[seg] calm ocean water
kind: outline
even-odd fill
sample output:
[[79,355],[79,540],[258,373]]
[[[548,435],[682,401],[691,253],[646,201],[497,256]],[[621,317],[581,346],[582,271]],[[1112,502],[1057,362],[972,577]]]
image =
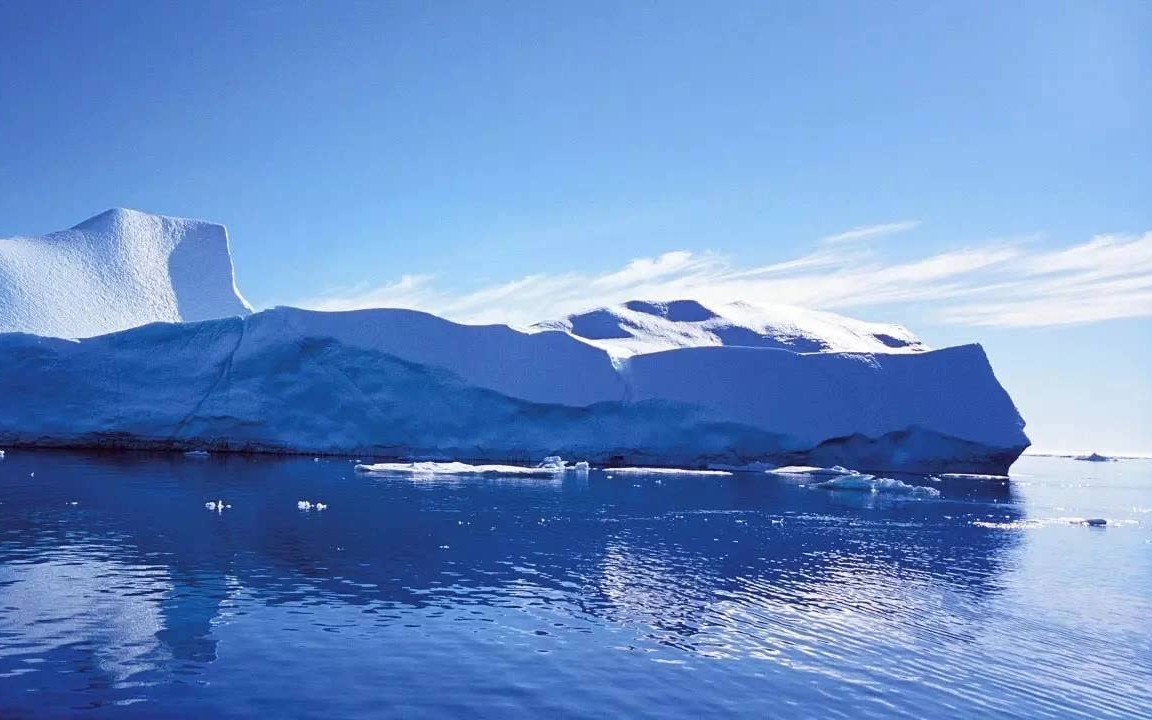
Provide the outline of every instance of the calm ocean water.
[[[772,476],[621,478],[594,471],[588,478],[420,480],[356,476],[349,461],[15,451],[0,461],[0,717],[492,717],[885,717],[1148,718],[1152,713],[1152,462],[1086,463],[1054,458],[1023,458],[1008,484],[967,481],[936,483],[941,499],[911,499],[818,490]],[[1104,529],[1069,524],[1074,517],[1105,517]],[[324,512],[297,510],[301,498],[328,504]],[[218,498],[232,506],[219,513],[204,507]]]

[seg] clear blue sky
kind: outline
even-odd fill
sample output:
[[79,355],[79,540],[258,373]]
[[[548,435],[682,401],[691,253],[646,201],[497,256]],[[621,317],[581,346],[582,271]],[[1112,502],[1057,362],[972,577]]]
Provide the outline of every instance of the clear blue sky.
[[[762,289],[864,318],[905,322],[933,345],[981,340],[1040,447],[1152,452],[1152,272],[1145,263],[1152,229],[1152,4],[1137,2],[903,3],[847,2],[391,3],[377,2],[0,2],[0,236],[47,233],[115,205],[216,220],[229,225],[240,287],[257,306],[339,297],[391,298],[409,287],[401,276],[435,276],[423,304],[451,308],[457,297],[533,274],[610,274],[632,260],[678,250],[721,257],[729,275],[831,248],[840,253],[863,251],[887,282],[846,300],[831,289],[793,297],[792,286]],[[970,248],[1017,251],[1019,256],[964,275],[918,281],[919,293],[891,294],[907,282],[891,266]],[[905,224],[845,241],[819,242],[856,227]],[[1014,301],[1029,311],[1008,324],[987,318]],[[1060,315],[1092,303],[1081,322],[1065,324]],[[854,258],[843,257],[835,271],[851,284]]]

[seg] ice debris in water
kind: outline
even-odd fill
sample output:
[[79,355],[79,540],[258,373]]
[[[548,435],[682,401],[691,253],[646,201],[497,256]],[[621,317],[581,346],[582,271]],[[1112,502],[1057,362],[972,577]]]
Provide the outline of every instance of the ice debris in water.
[[994,475],[967,473],[941,473],[935,476],[938,480],[967,480],[990,481],[996,481],[1003,482],[1010,478],[1006,475]]
[[184,453],[185,457],[198,458],[205,458],[209,456],[208,451],[200,449],[194,449],[196,450],[191,450]]
[[5,456],[5,451],[1,450],[0,451],[0,459],[3,459]]
[[892,478],[877,478],[871,475],[861,474],[851,474],[812,484],[810,487],[832,490],[842,490],[902,495],[918,497],[938,497],[942,494],[937,489],[928,487],[911,485]]
[[613,473],[617,474],[634,476],[639,475],[687,475],[710,476],[731,476],[732,472],[719,470],[701,470],[666,468],[640,467],[619,467],[613,469]]
[[[589,472],[590,468],[590,464],[586,461],[579,461],[574,464],[573,468],[576,472],[585,473]],[[0,453],[0,457],[2,457],[2,453]]]
[[1078,524],[1096,527],[1107,526],[1107,520],[1103,518],[1087,518],[1079,521]]
[[318,502],[314,503],[308,500],[301,500],[297,502],[297,507],[299,510],[306,511],[314,510],[321,511],[326,510],[328,506],[324,503]]
[[221,512],[225,509],[229,509],[233,506],[227,504],[222,500],[217,500],[215,501],[210,501],[205,503],[205,507],[211,511]]

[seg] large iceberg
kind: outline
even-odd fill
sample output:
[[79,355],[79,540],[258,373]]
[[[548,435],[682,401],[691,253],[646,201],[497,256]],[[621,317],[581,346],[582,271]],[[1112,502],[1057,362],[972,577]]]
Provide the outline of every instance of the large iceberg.
[[1022,420],[978,344],[931,350],[905,329],[784,306],[635,301],[520,330],[503,325],[462,325],[427,313],[395,309],[318,312],[283,307],[253,314],[235,287],[227,234],[221,225],[114,209],[64,232],[41,237],[0,240],[0,445],[24,445],[361,454],[406,461],[529,462],[548,455],[577,456],[602,465],[658,467],[843,466],[867,470],[1003,474],[1028,444]]
[[158,323],[89,339],[67,340],[20,334],[0,334],[0,445],[124,447],[367,454],[396,458],[523,462],[554,454],[579,457],[603,464],[696,467],[770,462],[780,465],[846,466],[860,469],[1003,474],[1028,444],[1021,419],[978,344],[914,353],[799,353],[773,348],[690,347],[620,359],[563,331],[521,332],[503,325],[471,326],[410,310],[370,310],[334,313],[278,308],[248,316],[182,324]]
[[159,321],[195,321],[251,313],[251,309],[235,286],[227,232],[223,226],[203,221],[153,215],[133,210],[113,209],[91,218],[70,229],[42,236],[0,238],[0,332],[21,332],[60,337],[87,337]]

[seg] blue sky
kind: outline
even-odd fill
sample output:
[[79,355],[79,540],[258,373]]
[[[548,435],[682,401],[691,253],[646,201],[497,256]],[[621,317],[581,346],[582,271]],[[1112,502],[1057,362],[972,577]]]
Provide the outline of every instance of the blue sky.
[[0,2],[0,236],[60,230],[113,205],[218,220],[230,227],[239,284],[252,303],[343,307],[380,303],[417,305],[465,319],[525,321],[627,295],[698,294],[803,303],[867,319],[903,322],[933,345],[980,341],[1023,412],[1037,447],[1152,452],[1152,131],[1152,5],[1136,2],[906,3],[800,2],[440,3]]

